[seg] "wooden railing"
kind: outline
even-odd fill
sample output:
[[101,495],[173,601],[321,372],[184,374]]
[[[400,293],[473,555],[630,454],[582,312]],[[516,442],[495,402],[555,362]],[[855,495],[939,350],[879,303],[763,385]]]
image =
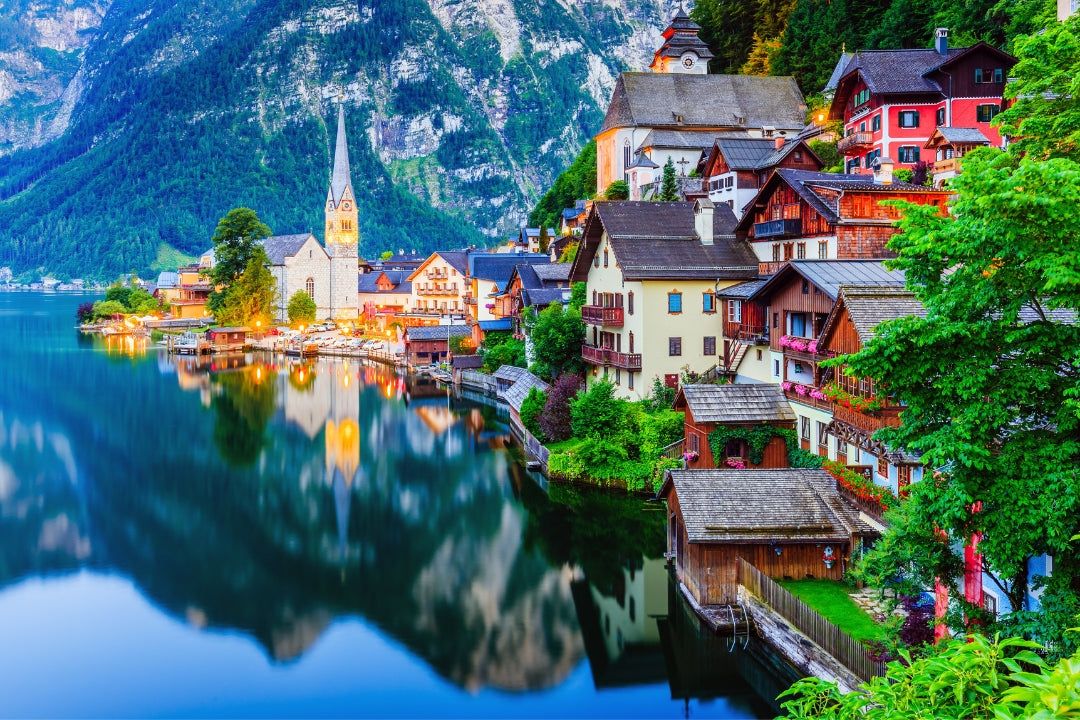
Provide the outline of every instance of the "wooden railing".
[[640,371],[642,364],[642,354],[630,353],[624,353],[609,349],[582,345],[582,356],[586,363],[599,366],[606,365],[634,371]]
[[935,175],[948,172],[959,173],[959,158],[954,157],[936,161],[933,166],[933,172]]
[[811,397],[808,393],[805,395],[801,395],[794,390],[784,390],[783,392],[788,399],[808,406],[817,408],[826,411],[832,411],[835,406],[830,400],[822,400]]
[[871,659],[865,646],[842,631],[836,626],[775,582],[744,559],[737,558],[739,583],[749,592],[758,597],[858,677],[866,681],[885,675],[885,663]]
[[837,492],[855,506],[882,525],[886,525],[884,518],[885,508],[878,503],[873,501],[861,498],[855,493],[838,482],[836,484]]
[[586,324],[611,327],[621,327],[624,323],[624,315],[623,308],[619,307],[607,307],[596,305],[586,305],[581,308],[582,319]]
[[837,150],[841,155],[857,152],[873,145],[873,134],[866,132],[855,132],[840,139],[837,144]]
[[754,223],[753,228],[755,239],[788,237],[800,235],[802,231],[802,226],[801,219],[783,219]]
[[458,291],[458,285],[454,284],[439,286],[432,284],[428,285],[413,286],[418,295],[428,295],[451,296],[456,295]]
[[767,325],[755,325],[744,323],[740,323],[738,331],[737,339],[743,342],[755,344],[762,343],[767,343],[769,340],[769,329]]
[[672,443],[664,447],[661,451],[661,457],[666,459],[681,460],[683,457],[685,450],[685,437]]

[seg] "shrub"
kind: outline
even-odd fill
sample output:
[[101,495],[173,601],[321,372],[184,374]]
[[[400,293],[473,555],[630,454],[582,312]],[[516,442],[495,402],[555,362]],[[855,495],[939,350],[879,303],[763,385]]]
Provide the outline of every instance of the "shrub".
[[585,473],[585,466],[583,461],[574,453],[553,453],[549,456],[548,463],[548,471],[550,476],[554,478],[560,478],[570,480],[577,480],[583,478]]
[[669,387],[661,380],[659,376],[654,376],[650,393],[643,402],[649,412],[653,412],[671,408],[674,402],[677,392],[675,388]]
[[315,321],[317,310],[316,304],[306,291],[302,290],[298,290],[290,297],[287,307],[287,313],[290,324],[310,324]]
[[93,306],[94,319],[110,318],[116,315],[121,315],[127,312],[126,308],[118,301],[114,300],[96,301]]
[[532,387],[522,404],[520,412],[520,416],[524,427],[541,441],[546,440],[539,423],[539,418],[544,411],[545,404],[547,399],[546,394],[536,387]]
[[629,402],[615,397],[615,386],[610,380],[601,380],[587,390],[579,392],[578,396],[571,402],[571,427],[574,435],[579,438],[616,436],[620,434],[625,425],[625,419]]
[[94,318],[94,303],[90,302],[86,302],[79,305],[77,311],[77,318],[79,322],[84,324],[92,322]]
[[542,414],[539,419],[539,425],[547,442],[561,442],[572,437],[570,404],[577,395],[581,387],[581,378],[571,374],[564,374],[558,378],[547,394],[547,400],[544,406]]

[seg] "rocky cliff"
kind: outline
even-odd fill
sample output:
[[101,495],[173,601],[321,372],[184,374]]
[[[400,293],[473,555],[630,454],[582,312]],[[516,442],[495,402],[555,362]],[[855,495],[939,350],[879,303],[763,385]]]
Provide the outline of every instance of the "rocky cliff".
[[103,275],[168,263],[175,250],[195,254],[207,245],[217,219],[233,206],[252,206],[276,233],[319,231],[329,168],[335,102],[345,102],[355,185],[360,193],[362,253],[482,242],[514,232],[538,197],[597,128],[618,71],[647,66],[673,4],[667,0],[609,0],[605,2],[506,0],[261,0],[43,0],[6,7],[0,23],[0,259],[18,270],[44,268],[62,275]]

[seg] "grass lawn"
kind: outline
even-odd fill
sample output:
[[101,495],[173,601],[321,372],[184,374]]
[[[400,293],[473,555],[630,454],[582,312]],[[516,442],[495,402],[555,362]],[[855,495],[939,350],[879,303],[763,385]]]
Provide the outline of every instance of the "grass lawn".
[[556,443],[547,444],[548,449],[553,453],[562,453],[571,451],[583,443],[584,439],[574,438],[570,438],[570,439]]
[[856,640],[882,640],[884,636],[884,628],[860,608],[848,595],[848,586],[837,581],[817,579],[804,579],[802,580],[777,580],[780,585],[818,612]]

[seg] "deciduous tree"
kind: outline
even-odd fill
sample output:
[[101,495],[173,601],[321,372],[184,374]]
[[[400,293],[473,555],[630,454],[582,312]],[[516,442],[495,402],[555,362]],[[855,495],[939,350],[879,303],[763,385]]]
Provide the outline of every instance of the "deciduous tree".
[[275,278],[268,268],[269,263],[264,250],[257,246],[244,271],[225,291],[222,305],[214,318],[222,325],[252,326],[258,321],[267,326],[273,318],[272,310],[277,295]]
[[293,294],[289,300],[287,308],[288,319],[291,324],[295,324],[299,323],[310,324],[316,320],[317,307],[314,301],[306,291],[302,290],[298,290]]
[[270,228],[260,221],[255,211],[248,208],[241,207],[230,210],[218,223],[212,241],[214,245],[214,265],[210,273],[210,277],[216,288],[208,300],[208,306],[216,315],[223,305],[228,287],[244,272],[257,250],[263,252],[260,241],[272,234]]
[[564,309],[561,303],[554,302],[527,322],[533,349],[534,362],[531,371],[548,381],[565,373],[580,374],[584,368],[581,353],[581,346],[584,341],[585,329],[579,309],[573,308]]

